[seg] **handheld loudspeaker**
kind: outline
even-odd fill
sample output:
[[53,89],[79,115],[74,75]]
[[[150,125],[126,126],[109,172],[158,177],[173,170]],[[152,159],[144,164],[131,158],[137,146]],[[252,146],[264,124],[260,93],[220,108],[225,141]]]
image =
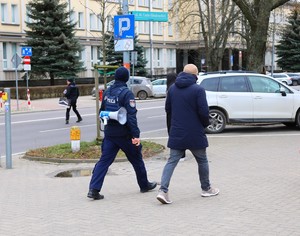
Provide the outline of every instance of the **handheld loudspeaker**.
[[104,121],[104,125],[107,125],[107,120],[112,119],[116,120],[122,125],[124,125],[126,123],[127,119],[127,112],[125,108],[123,107],[122,107],[117,111],[113,112],[109,111],[101,111],[99,117],[103,119]]

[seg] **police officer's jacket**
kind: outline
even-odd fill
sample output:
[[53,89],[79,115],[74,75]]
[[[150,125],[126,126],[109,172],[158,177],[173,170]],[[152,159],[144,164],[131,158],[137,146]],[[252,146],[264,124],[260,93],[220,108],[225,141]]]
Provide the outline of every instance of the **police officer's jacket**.
[[138,127],[136,115],[137,113],[135,98],[132,92],[128,88],[126,83],[122,81],[116,80],[114,84],[107,89],[104,93],[100,109],[100,111],[117,111],[119,108],[111,109],[109,108],[114,107],[109,104],[115,102],[107,98],[119,94],[118,99],[119,107],[124,107],[127,112],[127,122],[122,126],[118,121],[111,119],[108,120],[107,125],[105,125],[104,130],[105,136],[118,137],[122,136],[126,136],[129,138],[139,138],[140,134],[140,131]]

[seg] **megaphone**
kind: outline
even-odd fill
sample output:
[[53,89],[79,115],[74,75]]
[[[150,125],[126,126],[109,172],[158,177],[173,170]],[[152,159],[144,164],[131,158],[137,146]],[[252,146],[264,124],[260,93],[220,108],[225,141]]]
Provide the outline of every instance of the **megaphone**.
[[127,112],[125,108],[123,107],[122,107],[117,111],[113,112],[109,111],[101,111],[99,117],[103,119],[104,121],[104,125],[107,125],[107,120],[112,119],[116,120],[122,125],[124,125],[126,123],[127,119]]

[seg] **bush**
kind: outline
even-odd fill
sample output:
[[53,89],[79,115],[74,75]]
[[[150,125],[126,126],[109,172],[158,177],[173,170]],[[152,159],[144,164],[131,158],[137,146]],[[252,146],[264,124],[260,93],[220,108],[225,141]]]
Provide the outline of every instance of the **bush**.
[[[55,98],[62,97],[64,89],[68,86],[64,85],[58,85],[56,86],[47,86],[29,87],[30,93],[30,99],[32,100],[36,99],[51,98]],[[80,96],[91,95],[91,92],[94,86],[93,84],[87,84],[83,85],[77,85],[77,88],[78,86],[80,92]],[[18,95],[19,99],[23,99],[26,100],[27,98],[27,92],[26,87],[19,87],[18,91]],[[16,99],[16,88],[11,88],[11,97],[12,99]],[[1,90],[3,91],[3,89],[0,89]]]

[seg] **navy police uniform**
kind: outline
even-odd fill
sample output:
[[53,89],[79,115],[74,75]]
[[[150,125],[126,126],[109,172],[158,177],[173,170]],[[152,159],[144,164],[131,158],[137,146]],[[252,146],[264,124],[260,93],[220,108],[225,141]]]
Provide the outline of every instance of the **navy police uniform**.
[[96,199],[102,199],[104,196],[99,194],[103,184],[105,176],[109,167],[113,162],[117,154],[120,149],[124,152],[127,158],[132,165],[135,171],[138,185],[139,185],[141,192],[146,192],[156,187],[156,182],[152,183],[148,181],[146,169],[142,157],[142,146],[141,144],[137,146],[132,143],[132,138],[139,138],[140,134],[140,131],[137,124],[135,99],[133,93],[128,88],[126,84],[129,77],[129,73],[127,69],[121,66],[116,72],[115,77],[115,83],[104,92],[100,111],[117,111],[120,107],[124,107],[127,112],[127,122],[122,126],[117,120],[109,119],[104,128],[104,132],[105,136],[103,140],[101,148],[102,152],[100,159],[95,165],[90,183],[88,197]]

